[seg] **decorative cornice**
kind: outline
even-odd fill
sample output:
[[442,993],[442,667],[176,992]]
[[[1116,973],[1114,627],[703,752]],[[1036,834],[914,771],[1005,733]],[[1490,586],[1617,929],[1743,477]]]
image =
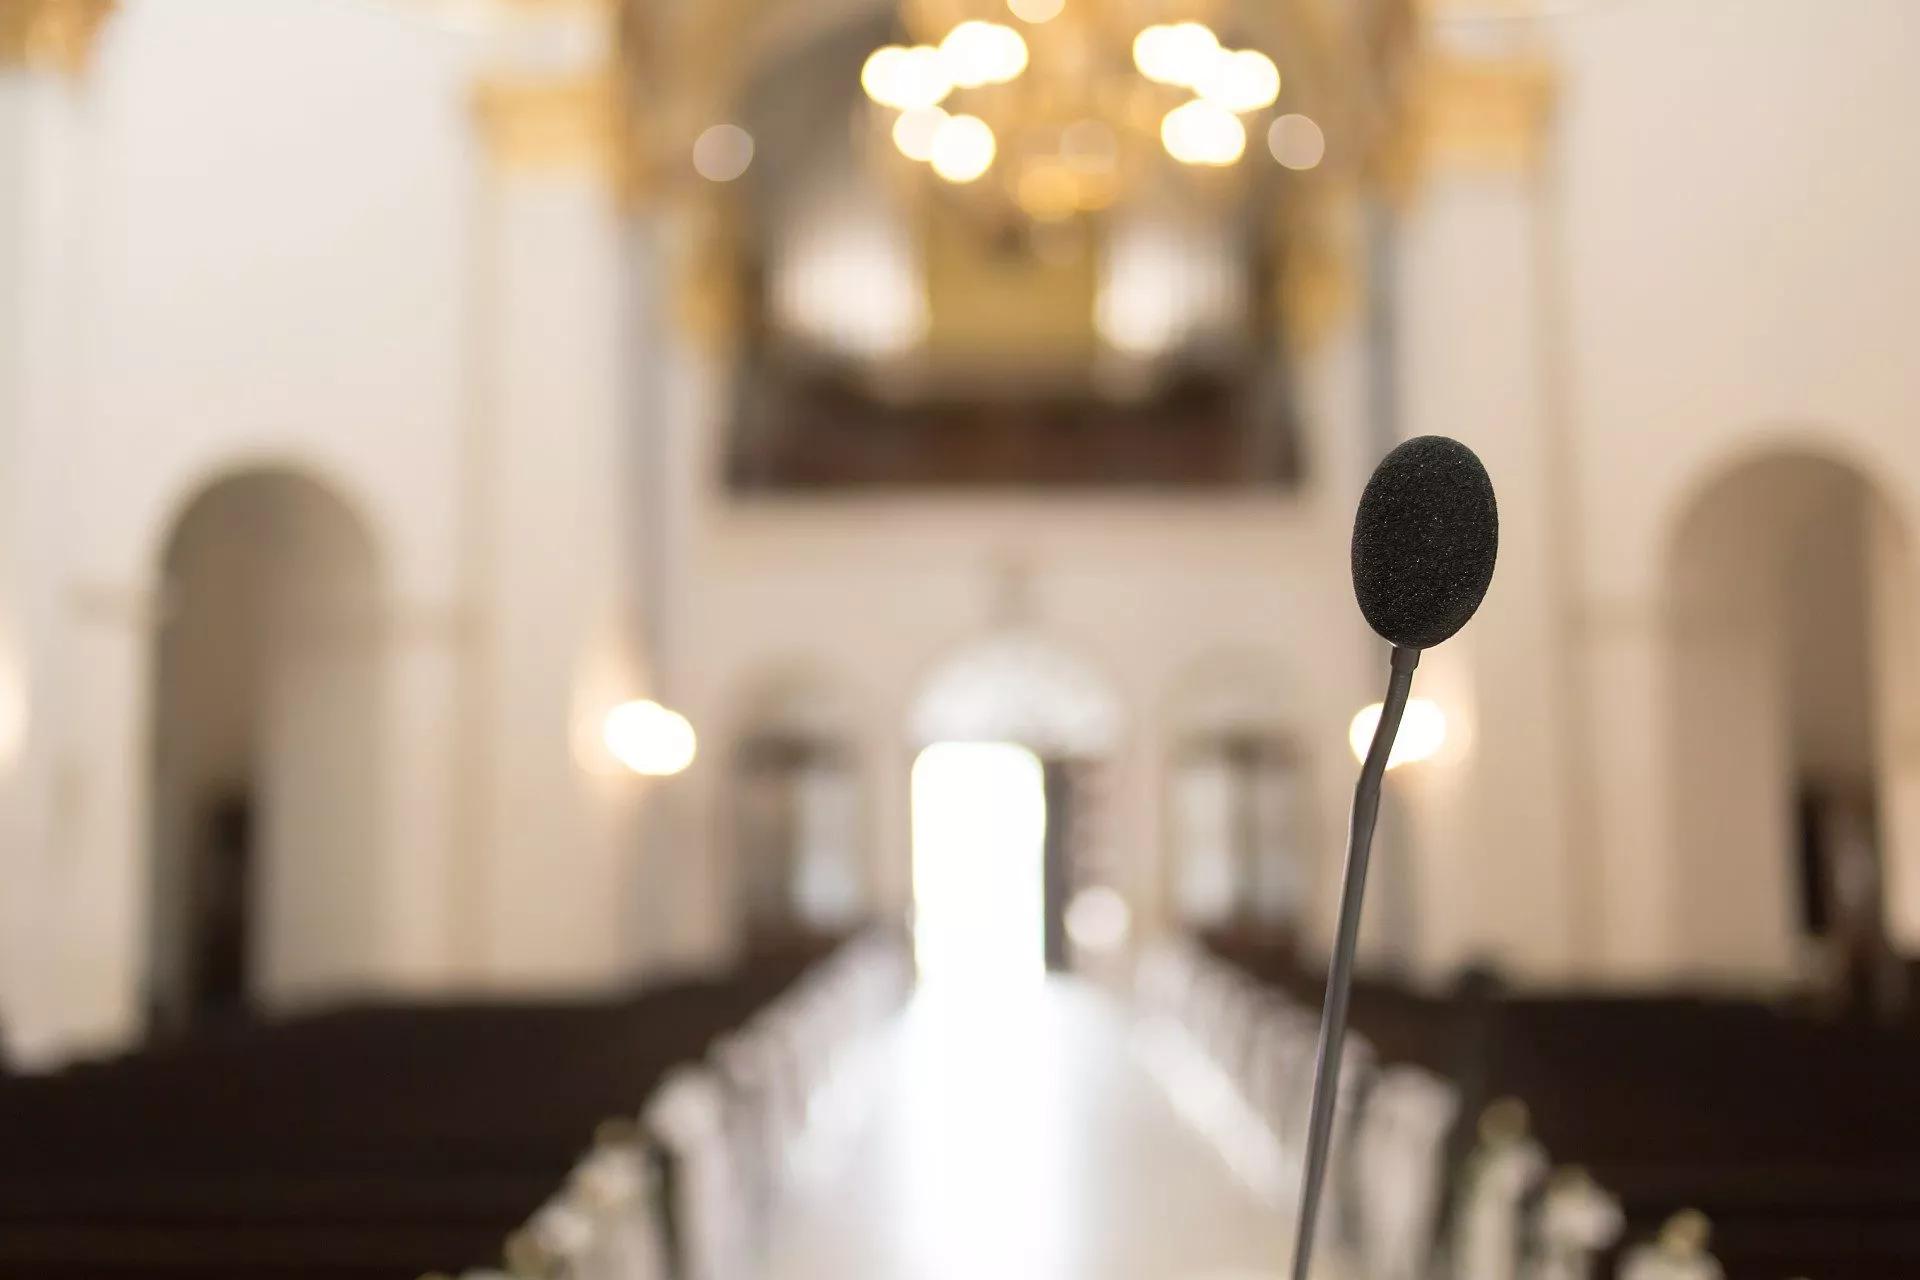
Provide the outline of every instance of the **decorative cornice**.
[[19,66],[77,76],[85,71],[99,31],[116,6],[116,0],[0,0],[0,68]]
[[553,76],[499,74],[480,81],[475,90],[475,112],[487,150],[496,163],[509,172],[591,171],[617,180],[625,171],[626,128],[620,85],[611,70],[596,70]]
[[1423,62],[1417,112],[1425,159],[1438,166],[1509,172],[1531,168],[1542,155],[1558,81],[1551,64],[1542,56],[1522,53],[1485,56],[1435,51]]

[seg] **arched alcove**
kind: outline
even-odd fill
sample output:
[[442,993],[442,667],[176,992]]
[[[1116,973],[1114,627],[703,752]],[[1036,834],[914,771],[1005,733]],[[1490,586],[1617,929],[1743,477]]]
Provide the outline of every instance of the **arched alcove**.
[[1311,781],[1303,729],[1273,666],[1251,654],[1217,654],[1195,663],[1172,685],[1166,703],[1168,848],[1171,895],[1177,923],[1185,927],[1253,934],[1270,940],[1290,934],[1306,907],[1311,867]]
[[1121,745],[1124,718],[1120,698],[1099,670],[1072,652],[1034,634],[1006,633],[982,640],[950,656],[928,677],[910,710],[909,735],[917,754],[913,775],[913,872],[916,936],[923,966],[1001,969],[1000,958],[1017,957],[1005,967],[1030,974],[1073,967],[1077,950],[1111,950],[1123,943],[1126,924],[1104,819],[1111,764]]
[[166,536],[161,563],[163,609],[154,668],[148,996],[155,1025],[166,1030],[343,988],[364,975],[379,851],[380,705],[379,563],[373,537],[356,512],[324,483],[300,471],[274,467],[235,472],[207,484],[187,503]]
[[1676,924],[1688,960],[1702,977],[1751,983],[1803,977],[1855,988],[1885,951],[1883,868],[1901,836],[1888,805],[1891,726],[1908,712],[1910,689],[1886,640],[1908,610],[1912,570],[1905,538],[1871,476],[1848,461],[1783,449],[1740,460],[1699,487],[1674,527],[1665,580]]
[[721,819],[728,830],[738,929],[749,950],[776,948],[854,927],[871,911],[867,808],[859,707],[843,683],[811,667],[795,665],[757,681],[742,702],[728,764]]

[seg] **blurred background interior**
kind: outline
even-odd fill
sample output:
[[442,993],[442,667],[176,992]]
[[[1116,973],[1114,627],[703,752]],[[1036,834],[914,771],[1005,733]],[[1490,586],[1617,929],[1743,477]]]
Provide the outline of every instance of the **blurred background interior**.
[[1479,617],[1422,663],[1373,868],[1324,1267],[1352,1280],[1875,1279],[1920,1272],[1920,802],[1919,150],[1920,9],[1904,0],[0,0],[0,1274],[10,1277],[395,1277],[482,1266],[575,1280],[1215,1279],[1281,1274],[1351,775],[1385,671],[1347,584],[1352,504],[1378,456],[1410,435],[1453,434],[1485,459],[1501,499],[1501,564]]

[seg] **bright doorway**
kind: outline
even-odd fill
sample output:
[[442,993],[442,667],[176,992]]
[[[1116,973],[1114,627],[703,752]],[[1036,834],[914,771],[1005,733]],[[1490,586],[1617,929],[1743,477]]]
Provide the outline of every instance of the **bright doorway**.
[[1002,742],[938,742],[922,750],[912,769],[911,788],[915,952],[922,982],[931,988],[989,996],[1038,985],[1046,973],[1044,859],[1047,814],[1045,776],[1041,760],[1024,746]]

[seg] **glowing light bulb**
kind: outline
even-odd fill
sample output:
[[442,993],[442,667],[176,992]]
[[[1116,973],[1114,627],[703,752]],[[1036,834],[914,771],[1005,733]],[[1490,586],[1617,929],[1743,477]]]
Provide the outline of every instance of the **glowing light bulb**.
[[602,740],[610,754],[633,773],[648,776],[670,776],[684,771],[695,758],[697,747],[695,731],[689,721],[679,713],[650,700],[633,700],[611,708],[603,721]]
[[1279,95],[1281,79],[1278,69],[1271,59],[1258,50],[1219,51],[1192,83],[1200,97],[1231,112],[1242,113],[1260,110],[1273,104]]
[[[1429,759],[1439,753],[1447,739],[1447,718],[1437,703],[1425,698],[1413,698],[1408,703],[1387,762],[1388,769]],[[1357,761],[1364,761],[1383,710],[1382,703],[1372,703],[1356,714],[1349,727],[1349,745]]]
[[1161,136],[1165,149],[1176,160],[1189,165],[1224,167],[1236,163],[1244,153],[1246,142],[1245,128],[1234,114],[1204,99],[1196,99],[1172,110],[1162,119]]
[[1311,170],[1324,158],[1326,147],[1325,135],[1319,125],[1305,114],[1292,113],[1277,117],[1268,130],[1268,146],[1276,161],[1285,167],[1294,170]]
[[1158,83],[1190,88],[1204,78],[1221,53],[1218,40],[1210,28],[1199,22],[1182,22],[1176,24],[1151,26],[1141,31],[1134,41],[1133,54],[1136,66],[1145,77]]
[[861,82],[863,90],[871,100],[884,105],[892,95],[900,77],[899,57],[906,51],[900,46],[888,45],[874,50],[864,62],[861,74]]
[[1076,946],[1088,952],[1103,954],[1117,951],[1126,940],[1131,928],[1131,912],[1125,900],[1116,890],[1104,885],[1094,885],[1081,890],[1071,899],[1066,909],[1064,923],[1069,937]]
[[11,664],[0,662],[0,766],[10,765],[17,759],[26,742],[29,725],[29,704],[26,683],[20,671]]
[[715,182],[730,182],[740,177],[750,165],[754,154],[754,140],[748,132],[736,125],[720,124],[708,128],[699,135],[693,147],[693,166],[702,177]]
[[913,110],[937,105],[947,97],[953,86],[939,51],[929,46],[884,46],[870,55],[863,66],[861,80],[863,89],[874,102],[900,110]]
[[1058,16],[1064,10],[1064,0],[1007,0],[1008,8],[1017,18],[1034,25],[1043,24]]
[[926,162],[931,158],[934,136],[949,117],[946,111],[936,106],[904,112],[895,120],[891,132],[894,145],[905,157],[918,162]]
[[1025,42],[1015,30],[1001,24],[969,19],[955,26],[940,43],[939,53],[943,70],[953,85],[968,88],[1007,82],[1017,77],[1027,67],[1028,53]]
[[996,140],[990,127],[978,117],[963,114],[949,116],[935,132],[930,149],[930,162],[935,173],[949,182],[964,184],[978,179],[992,166],[997,150]]
[[994,23],[998,45],[997,63],[994,74],[988,83],[1005,83],[1018,77],[1029,65],[1029,52],[1025,41],[1015,29]]

